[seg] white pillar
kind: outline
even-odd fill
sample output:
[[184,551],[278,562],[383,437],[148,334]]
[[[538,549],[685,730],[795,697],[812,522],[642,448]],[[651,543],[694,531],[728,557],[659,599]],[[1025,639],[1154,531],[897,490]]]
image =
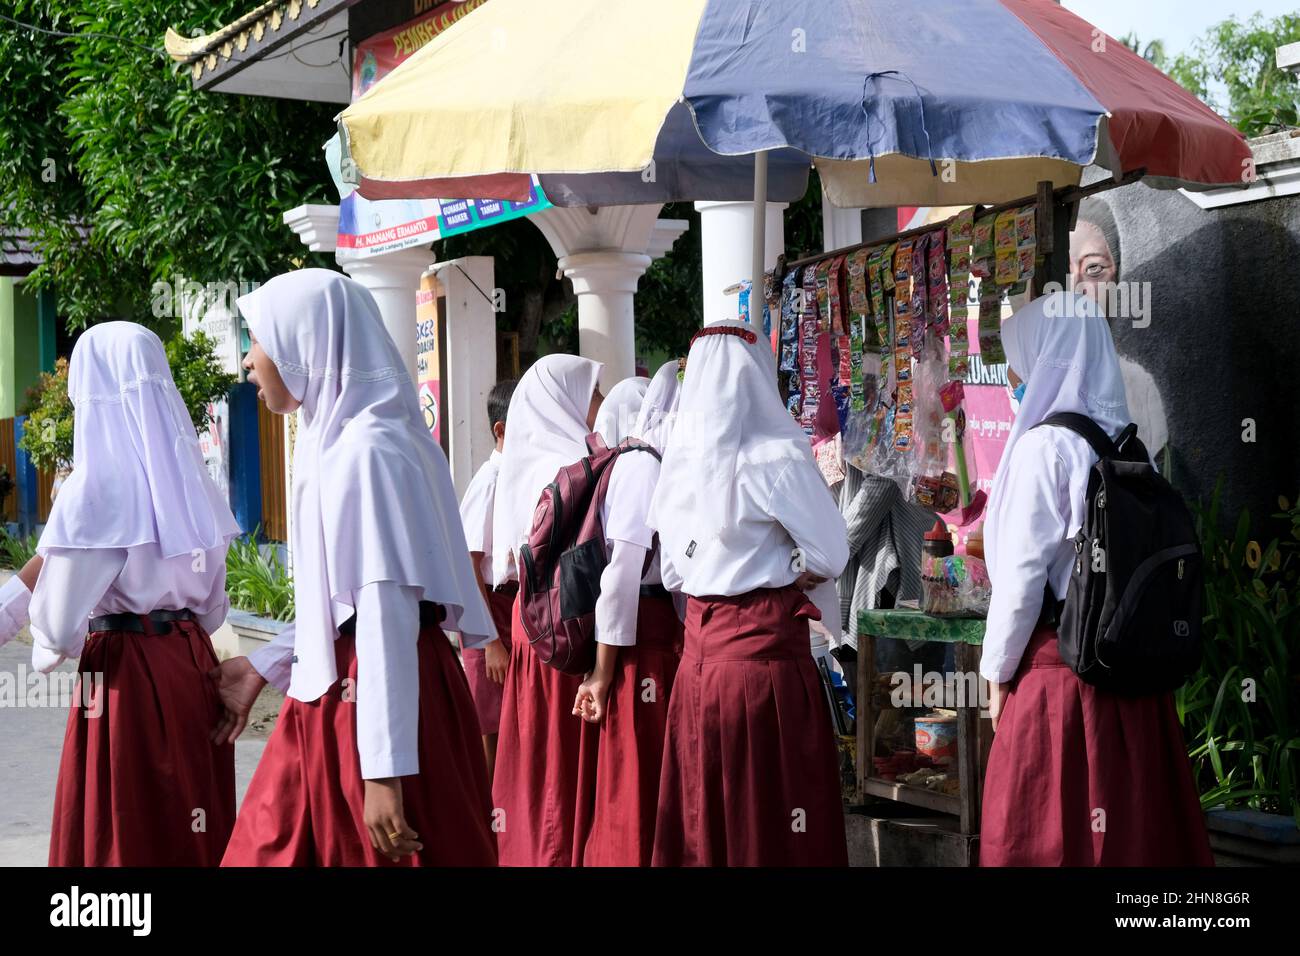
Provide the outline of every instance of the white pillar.
[[497,379],[496,326],[493,303],[485,297],[494,287],[494,259],[489,256],[474,256],[439,263],[433,267],[441,284],[445,304],[443,337],[445,377],[443,384],[444,405],[441,426],[448,439],[448,459],[458,496],[463,495],[476,470],[490,457],[495,444],[489,425],[486,403],[487,395]]
[[571,281],[579,302],[579,354],[605,363],[600,381],[605,392],[620,380],[635,374],[635,351],[634,296],[639,278],[653,259],[663,255],[688,227],[688,221],[657,219],[660,206],[649,204],[630,206],[608,206],[595,209],[551,207],[529,218],[544,235],[557,257],[559,268]]
[[436,260],[428,247],[416,247],[363,258],[346,257],[336,253],[339,264],[348,275],[369,290],[375,299],[385,326],[405,361],[412,382],[416,382],[416,298],[421,276]]
[[[739,308],[737,293],[725,294],[722,290],[751,277],[753,268],[753,247],[754,209],[751,200],[721,202],[696,202],[695,206],[701,217],[701,245],[703,297],[703,324],[737,317]],[[789,204],[768,202],[765,212],[765,244],[764,269],[772,269],[784,248],[783,212]]]
[[635,333],[633,301],[639,278],[652,261],[649,255],[602,250],[577,253],[561,257],[558,266],[571,281],[578,300],[579,350],[581,355],[604,363],[601,379],[602,390],[606,391],[622,379],[635,375]]

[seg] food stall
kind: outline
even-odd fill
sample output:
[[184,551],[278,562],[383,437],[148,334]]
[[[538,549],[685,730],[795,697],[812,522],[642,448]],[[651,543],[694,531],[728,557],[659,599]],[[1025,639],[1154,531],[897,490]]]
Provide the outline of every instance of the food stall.
[[[861,611],[856,622],[855,712],[851,723],[835,712],[846,773],[846,799],[855,807],[889,805],[895,819],[918,807],[927,820],[876,824],[878,851],[898,861],[973,864],[977,861],[981,780],[992,733],[981,706],[988,702],[978,666],[991,587],[982,553],[983,492],[976,491],[965,442],[964,388],[972,350],[987,363],[1005,363],[999,331],[1005,313],[1066,281],[1070,229],[1082,197],[1140,178],[1139,171],[1084,188],[1041,186],[1035,195],[994,205],[967,207],[942,221],[778,266],[765,276],[764,326],[778,358],[779,384],[791,413],[805,428],[828,484],[843,479],[845,465],[897,482],[905,500],[937,516],[921,551],[921,598],[916,606]],[[833,710],[837,707],[835,687],[828,687]],[[926,849],[887,846],[922,843]]]

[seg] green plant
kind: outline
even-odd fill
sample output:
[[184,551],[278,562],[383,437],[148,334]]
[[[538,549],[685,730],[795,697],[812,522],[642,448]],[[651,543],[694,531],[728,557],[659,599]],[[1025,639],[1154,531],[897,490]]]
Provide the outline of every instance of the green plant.
[[60,357],[56,362],[55,371],[41,373],[36,384],[28,389],[25,403],[21,411],[27,418],[19,445],[29,456],[37,468],[51,471],[71,466],[73,455],[73,406],[68,396],[68,360]]
[[[0,228],[27,228],[43,260],[29,280],[34,287],[58,290],[60,318],[76,329],[111,316],[156,324],[151,293],[152,282],[261,280],[304,263],[325,264],[322,255],[309,253],[281,221],[285,208],[331,198],[333,191],[319,149],[301,147],[324,142],[333,130],[334,105],[263,96],[232,95],[194,89],[190,69],[172,62],[161,49],[162,32],[170,25],[187,34],[211,31],[249,12],[249,0],[12,0],[5,8],[0,25],[0,224]],[[232,199],[249,198],[232,215]]]
[[201,430],[209,424],[209,403],[224,399],[237,380],[237,376],[223,370],[216,356],[214,343],[201,331],[197,331],[191,336],[176,334],[166,344],[167,359],[177,388],[181,395],[196,429]]
[[18,570],[25,566],[35,555],[39,537],[35,532],[25,537],[14,536],[0,529],[0,566],[9,569]]
[[1249,511],[1243,510],[1230,537],[1220,531],[1221,481],[1208,507],[1198,509],[1198,530],[1202,544],[1205,580],[1204,659],[1200,670],[1175,697],[1205,806],[1238,806],[1293,815],[1300,828],[1300,680],[1293,665],[1300,647],[1300,605],[1296,579],[1300,574],[1300,504],[1278,499],[1282,510],[1272,517],[1286,526],[1266,547],[1253,540]]
[[246,611],[284,621],[292,620],[295,614],[293,581],[275,550],[265,555],[258,546],[255,534],[238,537],[231,541],[227,556],[227,591],[233,606]]

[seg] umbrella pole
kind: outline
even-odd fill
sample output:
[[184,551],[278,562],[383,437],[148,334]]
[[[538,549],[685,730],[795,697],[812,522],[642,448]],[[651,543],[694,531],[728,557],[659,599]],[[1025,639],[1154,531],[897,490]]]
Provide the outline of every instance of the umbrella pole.
[[755,152],[754,178],[753,242],[752,251],[752,283],[750,293],[750,324],[762,327],[762,304],[764,300],[764,271],[767,191],[768,177],[768,157],[765,151]]

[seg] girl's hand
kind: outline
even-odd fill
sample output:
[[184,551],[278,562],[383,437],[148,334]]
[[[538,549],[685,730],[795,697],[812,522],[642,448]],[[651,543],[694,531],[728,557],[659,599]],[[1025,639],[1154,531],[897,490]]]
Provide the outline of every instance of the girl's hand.
[[1004,683],[996,683],[989,680],[989,711],[994,732],[996,732],[1006,698],[1012,688],[1010,682]]
[[829,579],[816,575],[808,571],[801,572],[794,582],[794,586],[802,591],[809,591]]
[[606,712],[606,705],[611,683],[611,678],[599,672],[591,672],[580,685],[572,712],[586,721],[595,724],[600,723]]
[[216,684],[220,702],[226,710],[209,736],[214,744],[233,744],[245,728],[252,705],[267,682],[244,655],[226,660],[210,671],[208,675]]
[[484,646],[484,660],[487,678],[499,684],[504,684],[510,656],[499,638]]
[[386,778],[364,780],[364,819],[373,849],[395,862],[422,849],[417,833],[408,826],[404,816],[401,783],[400,778]]

